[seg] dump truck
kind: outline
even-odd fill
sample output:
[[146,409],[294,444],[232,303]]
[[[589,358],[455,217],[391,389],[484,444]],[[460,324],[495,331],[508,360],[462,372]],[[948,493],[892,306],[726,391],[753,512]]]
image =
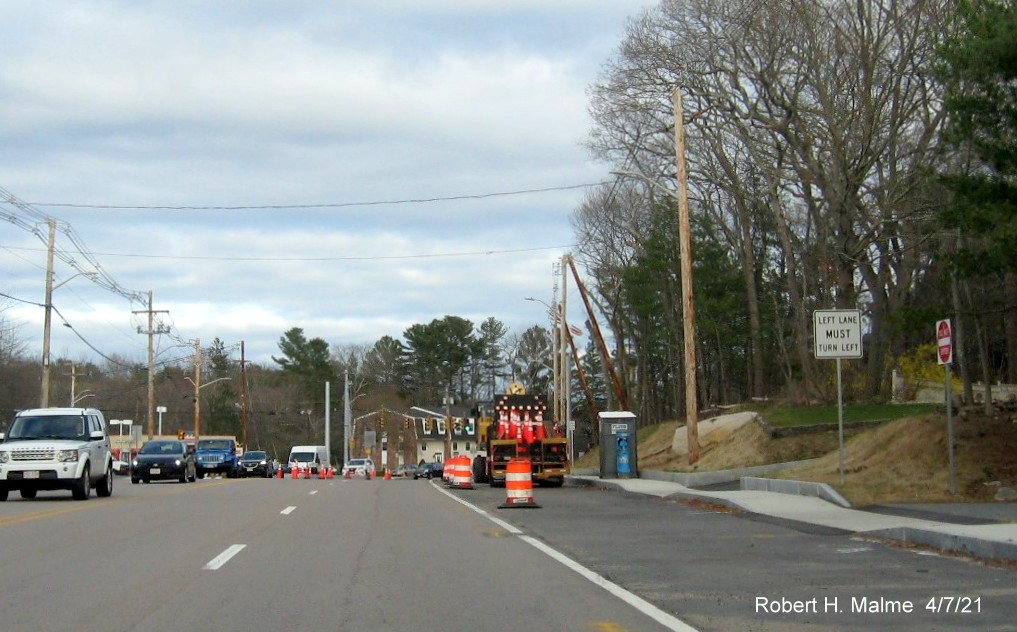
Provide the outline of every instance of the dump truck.
[[526,394],[520,385],[514,383],[507,393],[496,397],[490,411],[484,411],[490,419],[485,425],[487,431],[484,443],[487,455],[476,459],[474,475],[477,482],[487,482],[493,486],[504,486],[507,466],[510,459],[525,458],[530,459],[532,479],[535,485],[561,486],[568,469],[567,440],[547,418],[547,404],[545,398],[538,394]]

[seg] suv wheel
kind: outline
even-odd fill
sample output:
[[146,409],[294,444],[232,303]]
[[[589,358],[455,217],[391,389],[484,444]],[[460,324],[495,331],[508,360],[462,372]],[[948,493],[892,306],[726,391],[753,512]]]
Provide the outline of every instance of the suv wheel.
[[72,489],[72,496],[74,500],[87,500],[89,497],[91,489],[90,480],[90,468],[88,464],[86,464],[81,477],[74,482]]
[[7,500],[8,496],[8,488],[5,486],[1,487],[0,488],[0,502],[4,502]]
[[105,476],[101,479],[96,487],[96,495],[99,497],[108,497],[112,495],[113,487],[113,477],[112,466],[110,463],[107,467]]

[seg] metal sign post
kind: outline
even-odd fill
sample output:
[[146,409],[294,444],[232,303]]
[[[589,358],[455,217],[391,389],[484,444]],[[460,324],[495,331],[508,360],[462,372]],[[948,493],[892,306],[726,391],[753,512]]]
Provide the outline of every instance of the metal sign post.
[[861,312],[856,309],[839,309],[835,310],[814,310],[814,351],[816,359],[836,359],[838,410],[839,464],[840,483],[844,484],[844,444],[842,378],[841,359],[857,359],[862,357]]
[[936,322],[937,338],[937,356],[938,364],[943,365],[945,369],[945,398],[948,432],[949,489],[951,494],[956,494],[956,480],[955,457],[954,435],[952,419],[952,372],[953,352],[951,320],[947,319]]

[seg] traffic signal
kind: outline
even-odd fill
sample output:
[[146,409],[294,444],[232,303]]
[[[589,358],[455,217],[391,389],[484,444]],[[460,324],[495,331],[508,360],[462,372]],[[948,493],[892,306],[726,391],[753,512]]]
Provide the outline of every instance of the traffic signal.
[[409,430],[411,427],[411,423],[409,419],[405,419],[404,422],[404,429]]
[[185,430],[181,429],[177,431],[177,436],[178,440],[183,440],[185,437]]

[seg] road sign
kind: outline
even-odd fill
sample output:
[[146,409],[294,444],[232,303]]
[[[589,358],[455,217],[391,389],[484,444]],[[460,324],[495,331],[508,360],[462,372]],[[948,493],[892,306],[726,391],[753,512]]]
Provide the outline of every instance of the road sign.
[[943,320],[937,321],[936,325],[937,351],[938,365],[952,364],[953,356],[952,331],[951,322],[948,318]]
[[841,309],[837,310],[814,310],[814,354],[817,359],[855,358],[863,358],[862,349],[861,316],[860,310],[854,309]]

